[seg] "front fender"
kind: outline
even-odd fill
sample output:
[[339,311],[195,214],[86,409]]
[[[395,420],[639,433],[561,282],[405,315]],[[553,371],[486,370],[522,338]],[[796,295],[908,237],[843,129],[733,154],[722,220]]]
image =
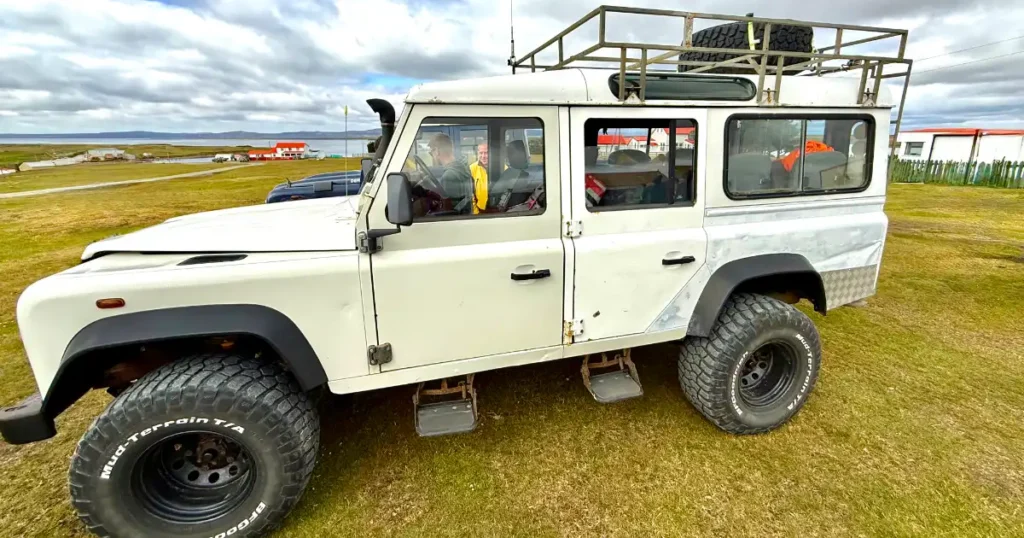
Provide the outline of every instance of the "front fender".
[[137,312],[100,319],[86,326],[73,337],[66,349],[54,379],[43,399],[43,411],[52,418],[68,407],[90,388],[91,384],[82,382],[91,379],[90,369],[95,367],[89,355],[108,349],[182,339],[189,339],[223,335],[250,336],[265,342],[288,366],[303,390],[310,390],[327,383],[327,376],[319,358],[304,335],[291,319],[274,309],[259,305],[236,304],[192,306]]

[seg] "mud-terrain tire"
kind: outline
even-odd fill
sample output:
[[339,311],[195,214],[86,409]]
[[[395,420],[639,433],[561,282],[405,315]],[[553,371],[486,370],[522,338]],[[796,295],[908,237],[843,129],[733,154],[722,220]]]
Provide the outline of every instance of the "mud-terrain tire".
[[73,456],[69,476],[72,503],[88,529],[99,536],[160,538],[167,537],[258,537],[280,522],[298,501],[312,473],[319,444],[319,421],[312,401],[283,366],[233,354],[203,354],[184,358],[148,373],[122,393],[94,421],[80,441]]
[[727,300],[708,338],[689,337],[683,342],[678,362],[678,377],[686,397],[704,417],[724,431],[737,434],[757,434],[777,428],[789,420],[802,408],[814,386],[819,371],[821,352],[819,335],[812,321],[793,306],[767,296],[752,294],[735,294]]
[[[693,33],[693,47],[740,49],[749,50],[748,25],[745,21],[716,26]],[[769,50],[780,51],[810,53],[813,47],[813,29],[808,27],[773,24],[770,33]],[[717,62],[728,60],[739,56],[735,54],[703,52],[686,52],[679,55],[679,61],[694,61]],[[710,70],[705,72],[724,74],[754,74],[753,70],[730,67],[723,67]],[[754,34],[758,48],[764,39],[764,24],[754,24]],[[801,58],[786,58],[785,66],[790,66],[807,60]],[[687,66],[681,65],[677,67],[681,73],[694,69],[700,66]],[[776,66],[777,57],[769,56],[768,63]],[[753,58],[757,62],[761,62],[761,54]],[[799,71],[786,71],[787,75],[797,74]]]

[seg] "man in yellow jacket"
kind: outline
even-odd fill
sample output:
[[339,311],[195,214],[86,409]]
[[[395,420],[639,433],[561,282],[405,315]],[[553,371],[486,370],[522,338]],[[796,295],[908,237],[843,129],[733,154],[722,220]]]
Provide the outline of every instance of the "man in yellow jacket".
[[477,161],[470,165],[470,171],[473,182],[473,197],[472,214],[478,214],[483,212],[487,209],[488,193],[488,177],[487,168],[489,161],[489,153],[487,144],[480,144],[477,149]]

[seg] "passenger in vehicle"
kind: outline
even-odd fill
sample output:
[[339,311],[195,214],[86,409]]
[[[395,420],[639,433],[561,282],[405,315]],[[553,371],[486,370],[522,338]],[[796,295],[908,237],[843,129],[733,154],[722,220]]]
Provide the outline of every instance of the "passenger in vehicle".
[[470,165],[470,171],[474,185],[473,186],[472,214],[478,214],[486,210],[488,198],[488,175],[489,153],[487,143],[482,143],[477,148],[477,161]]
[[464,199],[455,205],[456,212],[463,213],[469,212],[470,204],[466,203],[467,198],[471,201],[473,189],[473,179],[466,160],[455,155],[452,140],[448,135],[441,133],[433,137],[428,144],[429,151],[435,166],[443,166],[443,172],[439,180],[441,186],[448,195],[455,193],[466,193]]

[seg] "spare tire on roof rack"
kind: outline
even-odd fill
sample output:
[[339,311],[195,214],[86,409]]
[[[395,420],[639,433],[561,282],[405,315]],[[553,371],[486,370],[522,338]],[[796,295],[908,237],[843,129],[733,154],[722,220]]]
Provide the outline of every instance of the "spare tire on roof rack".
[[[755,47],[760,48],[763,41],[765,24],[761,23],[736,22],[712,27],[694,33],[692,39],[694,47],[726,49],[751,49],[749,29],[753,29]],[[770,32],[769,50],[790,52],[811,53],[813,48],[813,28],[808,26],[782,25],[772,24]],[[741,56],[740,54],[709,52],[684,52],[679,55],[679,61],[723,62]],[[726,66],[707,70],[708,73],[733,74],[753,74],[753,70],[749,68]],[[805,58],[793,57],[785,59],[785,66],[791,66],[807,60]],[[678,71],[684,72],[696,69],[702,66],[694,66],[678,65]],[[769,56],[768,61],[769,65],[776,65],[777,57]],[[752,59],[760,64],[762,55],[758,54]],[[795,74],[800,71],[787,71],[786,74]]]

